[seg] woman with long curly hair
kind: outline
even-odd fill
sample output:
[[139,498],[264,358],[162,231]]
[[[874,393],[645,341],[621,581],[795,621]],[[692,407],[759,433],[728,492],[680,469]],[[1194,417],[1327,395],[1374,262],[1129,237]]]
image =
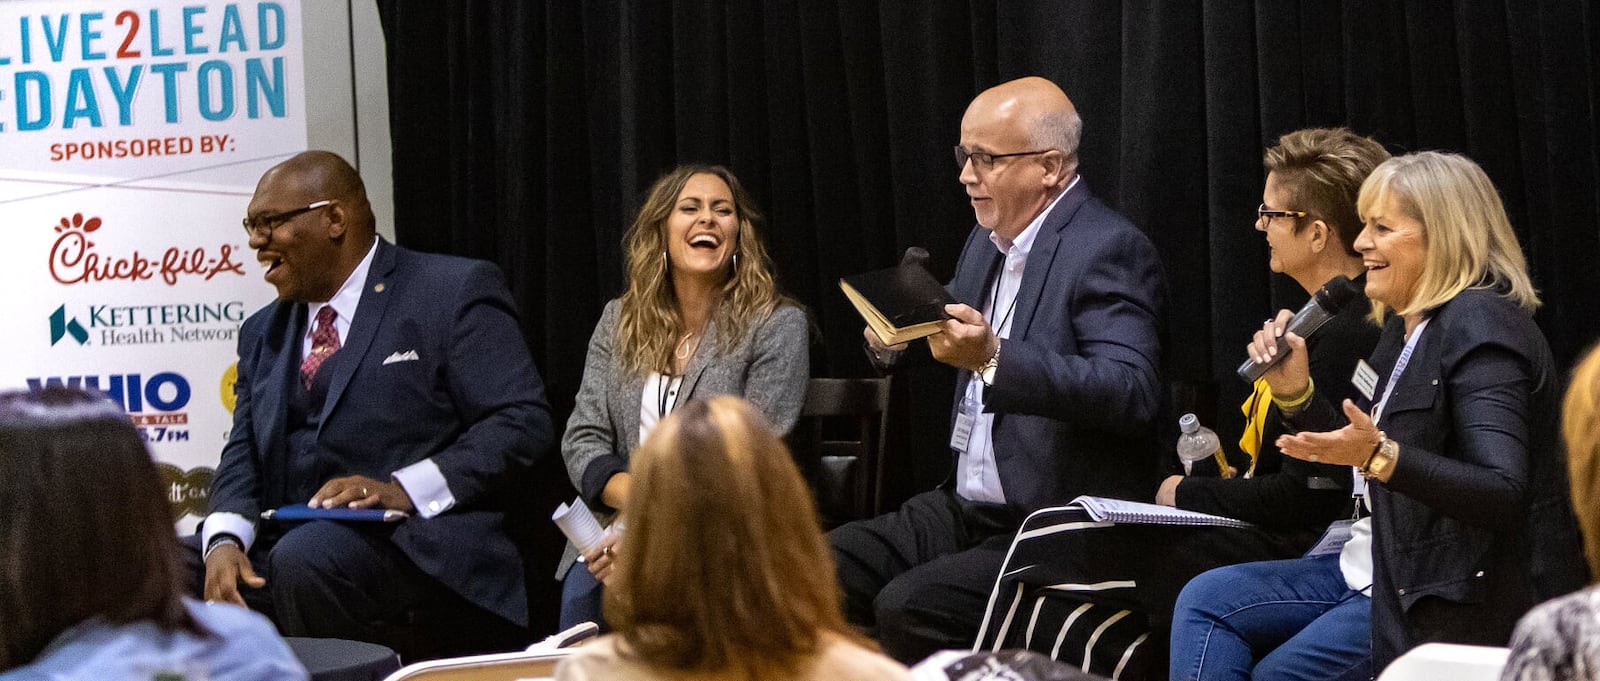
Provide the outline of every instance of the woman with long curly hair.
[[[571,480],[590,509],[607,516],[627,509],[632,479],[628,462],[633,451],[675,406],[695,397],[729,393],[749,399],[782,433],[798,418],[809,370],[808,321],[802,308],[779,293],[757,227],[760,216],[735,176],[722,166],[681,166],[656,181],[625,238],[628,286],[621,298],[608,302],[591,338],[579,393],[562,442],[562,452]],[[570,546],[557,573],[564,578],[561,623],[563,628],[585,621],[600,621],[601,583],[610,570],[613,541],[609,541],[576,564],[577,551]]]

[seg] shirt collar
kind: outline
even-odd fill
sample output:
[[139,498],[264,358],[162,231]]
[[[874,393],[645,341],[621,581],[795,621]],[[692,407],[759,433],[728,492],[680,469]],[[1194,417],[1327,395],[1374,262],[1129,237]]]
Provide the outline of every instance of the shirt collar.
[[322,307],[332,306],[336,314],[336,325],[347,330],[349,322],[353,319],[361,297],[363,287],[373,260],[379,239],[374,238],[373,244],[363,258],[337,291],[328,301],[321,303],[308,303],[308,320],[313,320]]
[[1067,188],[1055,197],[1014,240],[1007,240],[991,229],[988,237],[991,241],[1003,255],[1009,255],[1014,252],[1021,257],[1026,258],[1039,231],[1040,227],[1063,197],[1080,181],[1081,175],[1075,175]]

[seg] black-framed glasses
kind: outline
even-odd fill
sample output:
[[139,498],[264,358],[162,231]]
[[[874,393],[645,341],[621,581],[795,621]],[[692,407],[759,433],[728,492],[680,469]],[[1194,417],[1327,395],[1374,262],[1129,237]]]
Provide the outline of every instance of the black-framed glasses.
[[320,200],[303,207],[274,214],[259,215],[255,217],[246,217],[241,221],[244,229],[250,237],[267,237],[280,225],[307,212],[331,205],[334,200]]
[[995,160],[1012,157],[1043,154],[1054,150],[1050,149],[1000,154],[994,154],[982,152],[973,152],[960,145],[955,145],[954,154],[959,169],[964,169],[969,159],[973,162],[975,170],[987,170],[992,169]]
[[1273,218],[1301,218],[1309,215],[1306,211],[1270,209],[1263,203],[1258,206],[1257,213],[1257,225],[1264,225]]

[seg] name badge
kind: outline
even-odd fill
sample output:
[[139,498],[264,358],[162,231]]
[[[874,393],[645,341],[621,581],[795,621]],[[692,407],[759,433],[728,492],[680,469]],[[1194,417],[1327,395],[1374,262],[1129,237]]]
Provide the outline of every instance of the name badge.
[[1377,372],[1364,360],[1358,360],[1358,364],[1352,377],[1352,385],[1370,402],[1373,398],[1379,377]]
[[974,416],[967,409],[962,409],[958,414],[951,434],[950,447],[959,452],[965,453],[967,448],[975,420]]
[[1318,541],[1304,556],[1306,558],[1339,553],[1352,536],[1351,528],[1355,521],[1348,519],[1344,519],[1335,522],[1330,525]]

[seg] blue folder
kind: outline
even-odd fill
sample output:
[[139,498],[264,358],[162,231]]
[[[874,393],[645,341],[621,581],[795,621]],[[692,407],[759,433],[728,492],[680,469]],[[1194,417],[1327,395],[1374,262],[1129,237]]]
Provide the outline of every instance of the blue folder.
[[388,509],[355,509],[346,507],[328,508],[313,508],[301,503],[261,512],[262,519],[286,522],[297,522],[317,520],[328,520],[358,522],[398,522],[407,518],[408,514],[403,511]]

